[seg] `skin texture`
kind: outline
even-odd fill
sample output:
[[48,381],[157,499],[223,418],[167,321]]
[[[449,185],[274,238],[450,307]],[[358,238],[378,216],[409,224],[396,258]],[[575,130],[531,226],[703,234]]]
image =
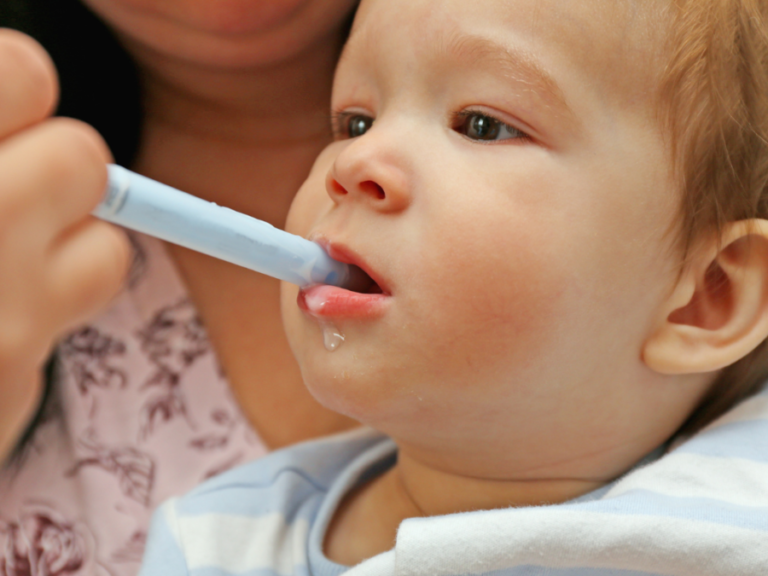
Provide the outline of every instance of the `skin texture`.
[[110,23],[138,50],[146,50],[165,57],[182,59],[193,65],[232,70],[267,66],[296,57],[309,47],[319,48],[318,42],[337,33],[340,21],[344,20],[356,3],[352,0],[224,0],[215,2],[201,0],[84,0],[86,4]]
[[[333,72],[355,0],[176,1],[94,0],[86,3],[114,30],[138,65],[141,74],[146,118],[135,170],[206,199],[240,210],[282,227],[292,198],[316,157],[331,139],[327,114]],[[4,180],[0,186],[0,274],[6,280],[0,298],[0,457],[8,453],[33,413],[40,394],[40,367],[57,338],[104,307],[121,286],[129,258],[128,241],[116,230],[87,216],[103,192],[109,153],[100,137],[88,127],[70,120],[48,119],[57,98],[56,74],[45,52],[30,39],[9,31],[0,31],[0,157]],[[321,407],[307,392],[283,334],[278,308],[279,282],[182,249],[168,247],[196,305],[241,407],[268,445],[274,448],[355,425],[353,421]]]
[[[499,0],[471,4],[458,0],[368,0],[363,3],[336,75],[333,96],[338,142],[326,149],[294,202],[287,229],[317,239],[353,258],[377,278],[387,297],[375,315],[331,318],[347,339],[333,354],[323,348],[319,307],[301,310],[295,286],[283,285],[283,312],[288,336],[308,387],[323,404],[390,434],[400,447],[397,466],[348,497],[326,535],[326,553],[340,563],[353,564],[392,547],[398,524],[405,518],[506,506],[563,502],[611,481],[668,439],[692,412],[719,369],[743,356],[767,335],[765,228],[733,228],[721,251],[712,238],[680,280],[680,255],[673,250],[678,198],[665,138],[655,121],[654,79],[663,65],[663,12],[657,3],[583,1]],[[475,113],[507,124],[500,141],[488,142],[469,137],[465,115]],[[716,366],[702,361],[727,325],[732,344]],[[354,139],[347,129],[361,116],[375,120],[370,129]],[[729,298],[712,297],[712,278],[725,277]],[[750,257],[739,242],[751,233],[758,248]],[[680,342],[700,342],[697,357]],[[665,369],[662,359],[677,358],[677,370]],[[748,269],[753,286],[738,279]]]

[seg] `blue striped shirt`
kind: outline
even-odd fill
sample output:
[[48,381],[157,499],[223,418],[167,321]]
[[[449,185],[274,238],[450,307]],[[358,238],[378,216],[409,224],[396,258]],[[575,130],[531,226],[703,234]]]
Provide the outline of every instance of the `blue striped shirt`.
[[363,430],[290,448],[219,476],[181,498],[168,501],[155,514],[141,576],[278,576],[298,575],[305,576],[456,576],[470,574],[502,576],[712,576],[768,575],[768,394],[762,393],[737,407],[706,429],[649,464],[639,466],[618,481],[587,496],[561,505],[493,510],[407,520],[401,524],[394,549],[350,568],[330,562],[321,552],[325,531],[342,498],[354,487],[394,464],[395,444],[374,432]]

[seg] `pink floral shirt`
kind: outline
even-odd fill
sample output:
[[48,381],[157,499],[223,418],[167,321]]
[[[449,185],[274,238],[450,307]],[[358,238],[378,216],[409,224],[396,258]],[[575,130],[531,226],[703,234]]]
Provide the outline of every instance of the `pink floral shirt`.
[[134,235],[135,258],[127,286],[108,311],[69,336],[60,344],[56,401],[19,466],[0,471],[0,576],[133,576],[138,572],[151,513],[165,498],[182,493],[207,478],[267,452],[266,447],[239,410],[208,341],[205,330],[163,245],[155,239]]

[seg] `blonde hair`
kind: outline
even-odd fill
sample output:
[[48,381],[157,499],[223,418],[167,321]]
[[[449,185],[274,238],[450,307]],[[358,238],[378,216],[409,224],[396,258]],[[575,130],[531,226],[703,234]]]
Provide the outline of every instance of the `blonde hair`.
[[[671,0],[672,15],[669,36],[668,62],[661,78],[660,104],[661,120],[670,139],[673,161],[682,192],[680,241],[685,255],[702,236],[720,233],[725,223],[754,218],[768,218],[768,2],[764,0]],[[748,356],[723,371],[714,383],[709,393],[680,432],[691,433],[706,425],[741,400],[758,391],[768,377],[768,346],[765,342]]]

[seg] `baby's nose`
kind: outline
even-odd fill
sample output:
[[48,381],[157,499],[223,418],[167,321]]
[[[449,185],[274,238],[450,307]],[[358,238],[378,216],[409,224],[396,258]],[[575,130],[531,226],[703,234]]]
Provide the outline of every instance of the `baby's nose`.
[[388,158],[386,153],[376,151],[372,144],[364,144],[365,136],[351,143],[337,158],[327,176],[326,189],[332,200],[336,203],[351,201],[361,201],[381,212],[395,212],[404,210],[410,204],[411,198],[407,179],[396,159]]

